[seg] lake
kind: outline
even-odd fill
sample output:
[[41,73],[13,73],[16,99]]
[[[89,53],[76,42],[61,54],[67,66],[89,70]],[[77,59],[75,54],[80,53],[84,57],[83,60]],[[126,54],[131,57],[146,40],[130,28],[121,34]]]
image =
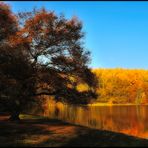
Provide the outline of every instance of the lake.
[[130,135],[131,135],[148,139],[148,106],[144,105],[138,106],[134,105],[130,106],[80,106],[64,105],[60,103],[54,104],[55,105],[50,104],[48,109],[44,112],[44,116],[48,116],[49,118],[53,118],[62,119],[63,121],[67,121],[78,125],[82,125],[98,129],[107,130],[123,133]]

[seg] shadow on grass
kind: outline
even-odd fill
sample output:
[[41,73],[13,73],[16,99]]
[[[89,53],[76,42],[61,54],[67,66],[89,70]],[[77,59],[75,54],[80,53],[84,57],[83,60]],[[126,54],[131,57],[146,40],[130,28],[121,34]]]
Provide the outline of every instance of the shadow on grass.
[[[63,144],[62,141],[60,147],[140,147],[140,146],[144,147],[148,147],[148,140],[134,137],[123,134],[107,131],[103,131],[92,129],[87,128],[83,127],[77,127],[75,135],[73,138],[68,138],[70,139],[66,142],[63,141]],[[49,146],[50,140],[47,140],[35,146]]]
[[118,133],[106,131],[102,131],[94,129],[92,129],[80,126],[77,126],[70,124],[57,120],[50,120],[45,118],[27,119],[27,118],[22,120],[18,122],[7,121],[6,118],[2,118],[2,116],[0,116],[0,146],[31,146],[42,147],[40,146],[47,147],[79,147],[77,146],[84,147],[86,146],[91,147],[127,147],[144,146],[148,147],[148,140],[133,137]]
[[98,130],[92,129],[84,129],[86,130],[79,129],[77,132],[77,137],[71,140],[65,145],[63,146],[68,147],[68,146],[75,147],[79,146],[81,147],[85,146],[94,147],[127,147],[136,147],[143,146],[148,147],[148,140],[138,138],[131,136],[130,136],[123,134],[113,132],[109,131]]

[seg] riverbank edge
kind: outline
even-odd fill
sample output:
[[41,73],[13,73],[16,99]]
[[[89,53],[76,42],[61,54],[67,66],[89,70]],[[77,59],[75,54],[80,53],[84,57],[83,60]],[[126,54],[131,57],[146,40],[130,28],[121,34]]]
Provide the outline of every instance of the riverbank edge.
[[148,104],[138,104],[134,103],[136,104],[132,103],[120,104],[106,103],[100,103],[102,102],[96,103],[82,104],[76,104],[78,105],[73,104],[69,104],[60,102],[57,102],[52,104],[51,102],[50,106],[54,106],[60,104],[58,105],[62,104],[65,105],[78,106],[83,106],[81,107],[86,106],[86,107],[95,106],[93,107],[97,106],[148,106]]
[[148,106],[148,104],[135,104],[131,103],[123,104],[118,104],[104,103],[91,103],[93,104],[88,104],[85,106]]
[[[30,115],[20,114],[21,122],[12,122],[5,120],[2,121],[2,118],[0,118],[1,125],[0,130],[0,146],[30,146],[57,147],[70,147],[81,146],[102,147],[109,147],[111,146],[120,147],[127,146],[125,147],[134,146],[144,146],[148,147],[148,140],[120,133],[113,132],[111,131],[101,130],[90,128],[84,126],[76,125],[61,121],[62,120],[53,119],[49,119],[46,117],[31,115]],[[48,140],[39,143],[39,140],[47,137],[49,135]],[[19,137],[23,137],[22,141],[16,144],[15,141],[19,141]],[[31,138],[36,136],[36,139],[33,139],[31,143],[31,139]],[[26,143],[26,141],[29,141],[30,143]],[[27,137],[23,136],[27,134]],[[38,126],[38,131],[36,130],[37,128]],[[12,138],[13,136],[13,140],[11,140]]]

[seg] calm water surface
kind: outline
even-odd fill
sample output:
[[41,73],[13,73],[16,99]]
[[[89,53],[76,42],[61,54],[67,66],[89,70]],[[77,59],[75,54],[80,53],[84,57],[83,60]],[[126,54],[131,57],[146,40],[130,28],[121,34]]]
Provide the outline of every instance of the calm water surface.
[[91,106],[87,107],[81,106],[72,106],[60,104],[55,104],[57,105],[49,105],[49,109],[44,112],[44,115],[49,117],[50,118],[54,118],[61,119],[68,122],[86,126],[94,128],[99,129],[114,131],[124,133],[131,135],[148,139],[148,106]]

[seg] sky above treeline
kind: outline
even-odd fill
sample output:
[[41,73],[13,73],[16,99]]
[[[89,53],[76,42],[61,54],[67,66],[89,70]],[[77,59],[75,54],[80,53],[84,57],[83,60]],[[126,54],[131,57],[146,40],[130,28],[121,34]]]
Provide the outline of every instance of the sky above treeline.
[[50,1],[33,1],[35,2],[23,1],[18,2],[16,1],[7,1],[6,3],[10,4],[13,12],[16,13],[20,11],[31,11],[34,7],[39,8],[45,7],[47,10],[51,11],[53,10],[58,16],[60,13],[64,13],[66,18],[70,18],[73,16],[77,16],[83,23],[83,30],[85,33],[84,43],[85,41],[85,47],[91,51],[91,62],[90,66],[94,68],[129,68],[136,69],[134,68],[143,69],[148,69],[148,2],[125,2],[121,1],[115,2],[102,2],[97,1],[91,2],[85,1],[87,2],[81,2],[77,1],[77,2],[72,1],[68,2]]

